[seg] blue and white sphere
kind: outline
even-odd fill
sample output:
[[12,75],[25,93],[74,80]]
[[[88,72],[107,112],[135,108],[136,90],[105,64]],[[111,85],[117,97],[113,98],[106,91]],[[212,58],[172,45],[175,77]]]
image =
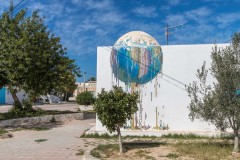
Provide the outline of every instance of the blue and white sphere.
[[111,64],[112,70],[116,78],[124,82],[140,84],[144,84],[150,81],[157,76],[157,74],[161,71],[162,65],[162,52],[161,48],[159,44],[153,37],[146,33],[141,31],[133,31],[127,33],[118,39],[114,45],[111,52]]

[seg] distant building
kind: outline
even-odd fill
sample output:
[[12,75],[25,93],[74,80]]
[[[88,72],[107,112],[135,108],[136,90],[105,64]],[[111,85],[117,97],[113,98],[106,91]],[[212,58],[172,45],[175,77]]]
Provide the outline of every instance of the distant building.
[[[4,88],[0,89],[0,105],[5,104],[13,104],[14,102],[14,101],[11,94],[7,88],[8,87],[2,87]],[[17,95],[17,96],[21,102],[23,99],[27,99],[28,97],[26,93],[22,90],[18,92]]]
[[87,91],[91,92],[95,97],[96,95],[96,86],[97,82],[95,81],[87,81],[89,82],[75,83],[77,84],[77,88],[74,92],[73,95],[74,99],[78,94],[82,92]]

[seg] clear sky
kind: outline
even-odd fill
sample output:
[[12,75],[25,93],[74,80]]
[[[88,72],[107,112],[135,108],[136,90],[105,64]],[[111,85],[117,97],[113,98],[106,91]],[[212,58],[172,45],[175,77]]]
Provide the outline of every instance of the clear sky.
[[[135,30],[140,30],[150,34],[162,45],[166,45],[165,34],[165,28],[167,23],[171,26],[182,24],[183,25],[174,29],[170,30],[169,45],[187,44],[210,43],[216,42],[219,43],[224,43],[230,39],[232,34],[240,31],[240,0],[24,0],[15,9],[16,12],[22,8],[28,8],[29,13],[36,9],[39,9],[40,14],[45,17],[45,21],[49,28],[55,35],[61,37],[61,42],[68,50],[69,57],[76,60],[82,71],[87,73],[87,77],[96,76],[96,52],[97,46],[112,46],[118,38],[127,32]],[[9,0],[0,0],[0,13],[8,9],[9,4]],[[23,0],[14,0],[14,4],[16,5]],[[77,81],[83,81],[83,78],[78,78]]]

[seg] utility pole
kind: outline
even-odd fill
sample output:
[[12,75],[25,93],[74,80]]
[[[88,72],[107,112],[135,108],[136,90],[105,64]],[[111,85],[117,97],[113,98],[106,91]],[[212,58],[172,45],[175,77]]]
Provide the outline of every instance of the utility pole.
[[165,30],[166,41],[166,45],[168,45],[169,41],[169,34],[174,32],[170,32],[171,29],[174,29],[178,27],[183,26],[185,23],[177,25],[173,26],[169,26],[167,23]]
[[167,23],[166,28],[165,34],[166,38],[166,45],[168,45],[168,41],[169,31],[169,27]]
[[84,77],[84,93],[85,91],[85,77],[86,73],[85,71],[83,75]]

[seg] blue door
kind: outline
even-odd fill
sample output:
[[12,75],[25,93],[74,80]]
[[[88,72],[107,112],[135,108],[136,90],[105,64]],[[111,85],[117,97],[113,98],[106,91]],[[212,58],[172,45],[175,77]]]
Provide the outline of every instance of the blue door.
[[3,88],[1,89],[0,90],[0,104],[5,104],[5,94],[6,90],[7,89]]

